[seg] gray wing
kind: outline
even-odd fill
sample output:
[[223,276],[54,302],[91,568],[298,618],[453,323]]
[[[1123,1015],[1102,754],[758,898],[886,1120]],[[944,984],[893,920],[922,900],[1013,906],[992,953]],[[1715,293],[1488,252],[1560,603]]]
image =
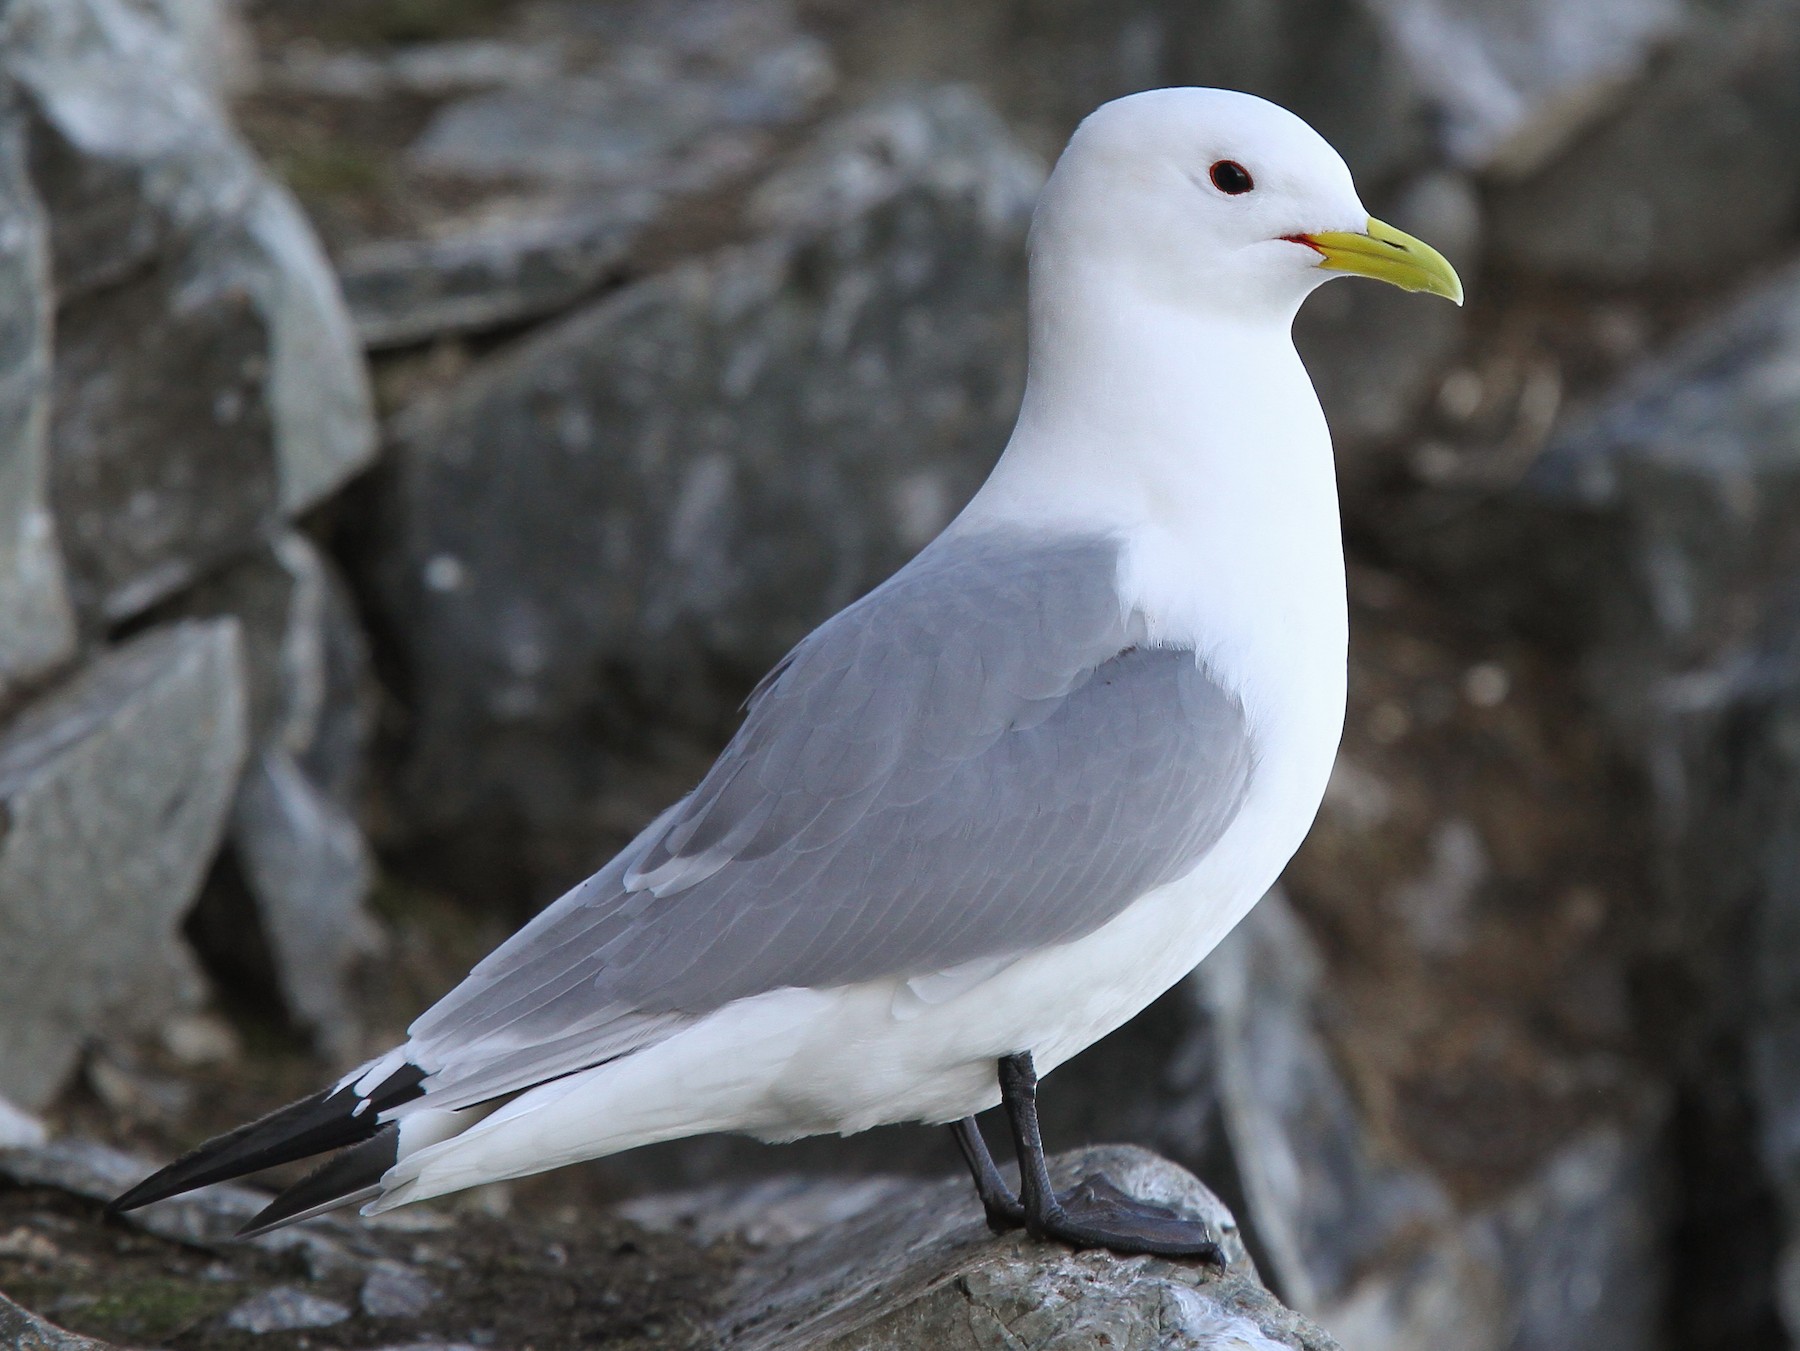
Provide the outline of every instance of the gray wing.
[[1072,940],[1095,930],[1147,891],[1188,872],[1237,814],[1252,769],[1252,748],[1241,708],[1189,651],[1136,645],[1140,626],[1116,595],[1117,544],[1099,539],[1046,544],[990,534],[942,542],[804,640],[752,695],[743,727],[695,791],[652,824],[612,862],[531,921],[413,1026],[410,1056],[430,1072],[429,1101],[448,1107],[480,1101],[633,1051],[734,1000],[785,987],[823,988],[884,976],[916,976]]

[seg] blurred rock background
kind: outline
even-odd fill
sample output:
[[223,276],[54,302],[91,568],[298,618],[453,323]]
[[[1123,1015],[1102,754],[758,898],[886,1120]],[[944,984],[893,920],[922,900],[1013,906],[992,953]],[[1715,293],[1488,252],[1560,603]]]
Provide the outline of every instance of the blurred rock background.
[[[0,12],[0,1091],[0,1144],[52,1125],[163,1152],[283,1098],[388,1039],[489,944],[600,861],[700,774],[750,685],[806,629],[889,573],[951,517],[999,452],[1021,387],[1024,237],[1037,184],[1079,116],[1110,96],[1170,82],[1242,87],[1293,106],[1343,149],[1373,210],[1443,247],[1469,283],[1466,311],[1350,281],[1308,303],[1299,335],[1338,439],[1353,604],[1350,724],[1321,820],[1282,886],[1192,980],[1054,1080],[1052,1141],[1133,1140],[1201,1173],[1235,1208],[1265,1279],[1351,1349],[1758,1351],[1800,1343],[1800,14],[1793,0],[49,0],[6,0]],[[591,1167],[554,1185],[594,1201],[781,1170],[947,1172],[954,1162],[936,1133],[900,1130],[779,1150],[708,1140]],[[478,1203],[529,1206],[533,1183]]]

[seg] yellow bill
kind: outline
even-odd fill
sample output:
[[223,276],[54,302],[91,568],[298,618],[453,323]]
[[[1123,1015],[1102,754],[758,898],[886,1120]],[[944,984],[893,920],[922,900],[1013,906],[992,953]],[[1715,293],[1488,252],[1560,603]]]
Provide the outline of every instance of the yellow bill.
[[1373,278],[1412,291],[1427,292],[1447,298],[1460,306],[1463,302],[1463,287],[1454,269],[1442,254],[1409,234],[1371,217],[1364,232],[1330,232],[1292,236],[1293,241],[1306,244],[1321,254],[1320,268]]

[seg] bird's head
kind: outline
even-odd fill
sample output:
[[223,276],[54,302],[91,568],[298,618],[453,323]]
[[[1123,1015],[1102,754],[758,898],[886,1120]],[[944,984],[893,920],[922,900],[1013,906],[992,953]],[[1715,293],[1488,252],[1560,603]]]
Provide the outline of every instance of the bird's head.
[[1342,157],[1304,121],[1281,107],[1249,94],[1205,88],[1166,88],[1127,96],[1102,106],[1080,124],[1046,187],[1034,226],[1034,267],[1096,266],[1167,303],[1291,316],[1307,293],[1335,274],[1359,275],[1462,302],[1462,284],[1448,261],[1430,246],[1368,215]]

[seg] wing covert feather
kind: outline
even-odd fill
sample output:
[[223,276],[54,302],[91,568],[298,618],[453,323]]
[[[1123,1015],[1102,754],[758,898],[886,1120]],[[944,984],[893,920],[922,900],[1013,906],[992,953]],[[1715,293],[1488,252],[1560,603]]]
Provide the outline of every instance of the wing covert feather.
[[637,1049],[734,1000],[784,987],[829,987],[884,976],[916,977],[979,960],[1004,959],[1091,933],[1145,892],[1187,873],[1235,817],[1253,770],[1253,749],[1238,700],[1211,678],[1192,651],[1140,646],[1141,626],[1117,598],[1118,545],[1106,539],[1049,542],[994,535],[945,540],[801,642],[753,693],[740,731],[693,793],[660,816],[620,855],[525,926],[413,1025],[413,1047],[433,1105],[453,1106],[499,1095]]

